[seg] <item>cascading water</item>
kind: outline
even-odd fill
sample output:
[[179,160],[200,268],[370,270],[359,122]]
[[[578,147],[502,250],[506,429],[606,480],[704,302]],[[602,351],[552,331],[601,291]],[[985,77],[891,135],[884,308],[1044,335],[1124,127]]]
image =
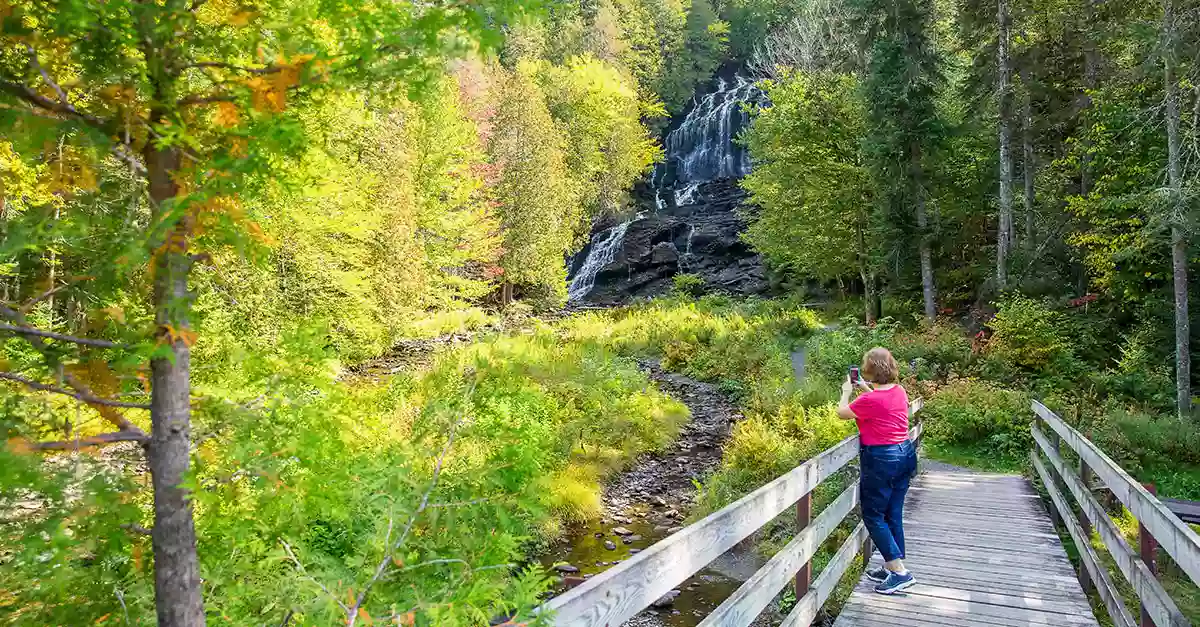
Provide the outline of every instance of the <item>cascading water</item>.
[[[703,206],[707,201],[701,186],[713,181],[743,177],[751,171],[749,153],[734,140],[750,120],[745,103],[765,103],[765,96],[750,79],[736,75],[730,78],[718,78],[714,90],[699,97],[687,115],[667,136],[665,142],[666,160],[655,168],[651,181],[654,191],[654,215],[675,212],[682,207]],[[585,298],[594,288],[597,275],[616,258],[631,224],[645,217],[645,213],[640,213],[629,221],[594,234],[586,257],[571,278],[568,290],[569,301],[577,302]],[[688,249],[683,257],[685,264],[692,261],[689,233]]]
[[624,235],[631,223],[642,218],[644,214],[639,213],[633,219],[617,225],[593,237],[592,247],[583,264],[576,273],[568,287],[568,301],[576,301],[585,296],[593,289],[596,277],[602,269],[613,261],[624,239]]
[[654,179],[657,188],[691,183],[696,184],[717,179],[742,177],[750,172],[751,164],[747,151],[733,141],[749,120],[749,115],[744,106],[745,103],[762,101],[764,95],[750,79],[735,75],[732,80],[718,79],[717,90],[702,96],[686,117],[666,138],[666,162],[656,168]]

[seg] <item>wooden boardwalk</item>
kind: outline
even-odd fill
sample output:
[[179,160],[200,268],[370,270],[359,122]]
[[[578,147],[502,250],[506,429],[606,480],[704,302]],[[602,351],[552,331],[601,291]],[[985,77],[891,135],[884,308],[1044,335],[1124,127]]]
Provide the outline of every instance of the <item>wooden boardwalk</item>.
[[[1046,512],[1028,481],[1020,476],[980,474],[934,470],[918,476],[909,495],[905,523],[907,553],[906,566],[917,576],[917,586],[891,597],[873,593],[873,583],[863,577],[838,618],[834,627],[915,626],[952,627],[1045,627],[1085,627],[1098,625],[1072,566]],[[882,564],[877,551],[873,556],[872,567]]]

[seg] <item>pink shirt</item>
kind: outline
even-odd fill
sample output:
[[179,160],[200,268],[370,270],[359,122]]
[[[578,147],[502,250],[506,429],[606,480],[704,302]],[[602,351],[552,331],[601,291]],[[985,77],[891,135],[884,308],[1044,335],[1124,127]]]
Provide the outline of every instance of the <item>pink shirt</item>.
[[876,390],[863,394],[848,405],[856,417],[856,421],[861,437],[861,444],[871,446],[897,444],[905,441],[909,438],[908,397],[903,387],[898,385],[884,390]]

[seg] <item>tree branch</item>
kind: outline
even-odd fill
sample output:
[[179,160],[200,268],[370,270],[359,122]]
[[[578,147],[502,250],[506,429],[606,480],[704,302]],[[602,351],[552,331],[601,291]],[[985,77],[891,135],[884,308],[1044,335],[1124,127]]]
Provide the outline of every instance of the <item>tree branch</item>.
[[206,95],[194,94],[179,99],[176,104],[180,107],[215,103],[222,102],[236,102],[236,97],[229,94],[212,94]]
[[[150,410],[150,405],[126,402],[100,398],[87,393],[75,392],[55,386],[38,382],[13,373],[0,371],[0,378],[19,383],[36,390],[60,394],[68,396],[90,405],[99,405],[109,407],[116,407],[142,409]],[[143,432],[140,437],[146,437]]]
[[70,342],[81,345],[102,348],[128,348],[127,345],[118,344],[104,340],[77,337],[33,328],[6,324],[0,324],[0,331],[5,331],[20,335],[25,335]]
[[276,73],[283,69],[278,66],[268,66],[261,68],[254,68],[223,62],[193,62],[182,67],[183,70],[194,68],[212,68],[243,72],[262,75]]
[[281,539],[280,541],[285,551],[300,573],[304,577],[316,585],[327,595],[339,605],[343,610],[348,612],[349,608],[342,602],[338,596],[333,594],[329,589],[317,580],[308,574],[303,565],[297,557],[290,546],[286,541]]
[[[89,437],[70,440],[31,443],[30,448],[41,451],[52,450],[73,450],[122,442],[136,442],[143,445],[149,440],[145,434],[127,431],[119,431]],[[123,529],[128,525],[122,525]]]
[[39,72],[43,79],[56,93],[59,97],[60,101],[65,105],[69,102],[64,90],[51,78],[46,70],[41,66],[35,49],[30,44],[26,44],[26,49],[29,54],[30,65]]
[[123,529],[139,535],[150,536],[152,535],[152,531],[135,523],[125,523],[118,526]]
[[[38,108],[48,111],[76,118],[101,131],[107,136],[115,135],[114,128],[103,120],[93,115],[81,112],[68,102],[57,103],[45,97],[26,85],[5,80],[0,80],[0,90],[5,91]],[[125,162],[139,174],[145,175],[147,171],[144,165],[123,144],[115,143],[110,146],[111,152],[120,159]]]

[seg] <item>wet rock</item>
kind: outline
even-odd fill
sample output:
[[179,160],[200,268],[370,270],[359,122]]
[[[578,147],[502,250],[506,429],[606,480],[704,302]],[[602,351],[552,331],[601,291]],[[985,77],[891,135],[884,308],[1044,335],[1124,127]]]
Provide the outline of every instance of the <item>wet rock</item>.
[[632,531],[624,527],[617,527],[612,529],[612,531],[615,535],[626,536],[633,535]]
[[656,525],[653,530],[657,533],[664,533],[668,531],[669,527],[670,526],[664,525]]
[[631,555],[635,555],[641,552],[643,550],[641,549],[636,548],[632,548],[628,551]]
[[670,607],[681,593],[681,591],[677,589],[670,591],[652,603],[652,607],[659,608],[663,608]]
[[614,550],[617,548],[615,543],[614,542],[610,540],[606,540],[604,543],[605,548],[609,550]]
[[666,506],[667,504],[666,500],[661,497],[662,496],[656,496],[658,497],[654,497],[653,501],[656,505],[661,506]]
[[682,530],[684,528],[681,526],[676,526],[668,528],[668,532],[669,534],[673,534],[677,532]]
[[570,574],[579,572],[579,568],[576,567],[570,564],[559,564],[554,566],[555,570],[561,573],[565,573]]

